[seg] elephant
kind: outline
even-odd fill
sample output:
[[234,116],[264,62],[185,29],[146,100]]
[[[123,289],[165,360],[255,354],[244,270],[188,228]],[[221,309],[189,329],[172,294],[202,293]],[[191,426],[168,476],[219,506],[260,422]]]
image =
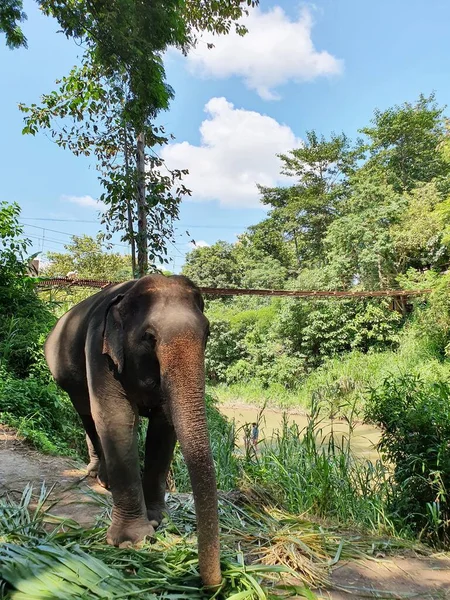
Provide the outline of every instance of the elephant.
[[[199,288],[184,276],[151,274],[138,279],[111,285],[76,305],[59,319],[45,342],[44,351],[52,375],[61,388],[67,392],[83,423],[90,459],[87,471],[111,490],[113,502],[112,519],[107,534],[107,543],[114,545],[135,544],[152,535],[162,519],[166,509],[165,502],[166,482],[177,438],[186,462],[192,486],[197,520],[198,550],[200,575],[205,586],[217,586],[221,583],[217,485],[206,420],[204,355],[210,324],[204,314],[204,304]],[[138,455],[137,431],[140,415],[148,418],[144,469],[141,477]]]

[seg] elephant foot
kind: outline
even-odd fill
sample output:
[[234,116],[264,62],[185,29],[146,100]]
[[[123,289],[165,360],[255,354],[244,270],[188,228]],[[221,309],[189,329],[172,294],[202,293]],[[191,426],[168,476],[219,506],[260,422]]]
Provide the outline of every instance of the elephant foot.
[[124,548],[136,545],[145,540],[145,538],[150,538],[154,536],[155,530],[151,523],[145,518],[141,518],[128,523],[112,523],[107,532],[107,544]]
[[164,517],[168,512],[166,506],[162,507],[147,507],[147,517],[150,522],[155,529],[160,525]]
[[97,481],[99,485],[108,490],[110,489],[107,472],[106,467],[104,460],[100,460],[100,463],[97,476]]
[[100,460],[98,459],[94,459],[90,461],[90,462],[87,466],[87,472],[88,476],[95,478],[98,474],[100,464]]
[[87,469],[88,477],[96,478],[99,485],[108,490],[109,489],[109,485],[106,467],[106,465],[104,461],[100,459],[94,459],[88,464]]

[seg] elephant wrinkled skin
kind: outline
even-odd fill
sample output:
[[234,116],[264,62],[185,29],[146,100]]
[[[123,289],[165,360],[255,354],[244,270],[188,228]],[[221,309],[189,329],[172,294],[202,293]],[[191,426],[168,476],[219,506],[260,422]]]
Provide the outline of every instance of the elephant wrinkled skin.
[[[58,383],[69,395],[83,422],[90,458],[87,471],[112,491],[113,503],[112,522],[107,534],[107,541],[114,545],[136,543],[153,534],[165,511],[165,486],[175,444],[178,438],[189,471],[196,509],[200,573],[205,586],[216,586],[221,582],[216,479],[207,430],[204,394],[204,351],[208,334],[208,322],[203,313],[203,300],[197,287],[184,276],[149,275],[140,279],[110,286],[75,306],[58,321],[45,343],[45,355],[52,374]],[[141,479],[138,457],[137,432],[139,415],[149,417],[144,471]]]

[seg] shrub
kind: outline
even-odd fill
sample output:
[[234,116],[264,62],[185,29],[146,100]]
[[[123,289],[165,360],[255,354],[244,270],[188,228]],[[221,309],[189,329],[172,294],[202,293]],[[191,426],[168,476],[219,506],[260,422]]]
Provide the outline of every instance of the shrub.
[[25,255],[30,242],[23,238],[23,229],[18,220],[20,212],[19,207],[14,204],[0,203],[0,358],[0,363],[17,377],[25,377],[29,375],[42,346],[43,337],[49,330],[55,321],[54,317],[37,295],[30,279],[26,277],[27,263]]
[[51,382],[46,383],[36,378],[18,379],[8,376],[0,376],[0,421],[14,427],[37,448],[46,452],[54,454],[69,454],[74,456],[86,458],[86,448],[84,431],[69,398]]
[[383,430],[379,446],[386,459],[392,463],[394,484],[390,507],[417,532],[421,532],[436,543],[450,543],[450,435],[450,384],[446,382],[426,383],[420,377],[409,374],[398,377],[390,377],[379,387],[370,391],[366,411],[366,418],[375,423]]

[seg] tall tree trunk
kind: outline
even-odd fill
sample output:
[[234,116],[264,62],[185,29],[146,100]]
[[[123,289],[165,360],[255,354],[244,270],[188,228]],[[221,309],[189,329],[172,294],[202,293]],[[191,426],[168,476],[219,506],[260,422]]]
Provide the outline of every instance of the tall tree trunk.
[[295,248],[295,252],[298,265],[300,265],[300,260],[298,244],[297,236],[295,230],[291,233],[293,233],[293,236]]
[[[126,200],[127,210],[128,231],[130,242],[131,250],[132,270],[133,278],[136,278],[137,274],[136,257],[136,242],[134,232],[131,203],[131,199],[128,195],[128,191]],[[129,152],[128,141],[128,133],[126,125],[124,131],[124,147],[125,163],[125,167],[127,182],[131,181],[130,180]]]
[[136,154],[137,176],[138,174],[137,189],[138,228],[137,241],[138,276],[142,277],[146,275],[148,271],[148,250],[147,227],[146,200],[145,147],[145,134],[141,132],[137,136]]

